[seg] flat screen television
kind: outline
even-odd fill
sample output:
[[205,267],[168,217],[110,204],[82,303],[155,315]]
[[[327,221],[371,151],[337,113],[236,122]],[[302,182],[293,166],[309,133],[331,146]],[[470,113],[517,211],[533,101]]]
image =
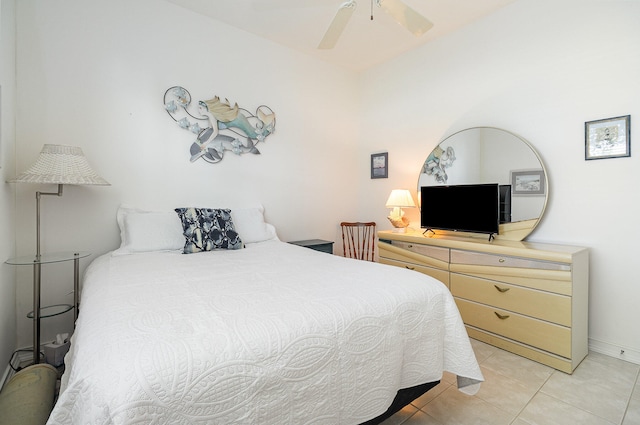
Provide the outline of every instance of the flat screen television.
[[423,186],[420,193],[421,203],[421,227],[428,230],[439,229],[443,230],[491,234],[498,234],[500,215],[500,201],[499,184],[488,184],[453,185],[443,186]]

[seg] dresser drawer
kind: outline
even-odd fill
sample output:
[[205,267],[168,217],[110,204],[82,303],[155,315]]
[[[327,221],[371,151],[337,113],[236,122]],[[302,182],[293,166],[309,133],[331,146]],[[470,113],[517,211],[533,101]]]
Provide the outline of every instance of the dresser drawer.
[[571,359],[571,328],[550,323],[508,311],[494,308],[486,305],[455,298],[455,300],[465,324],[476,327],[549,352]]
[[396,241],[384,241],[387,243],[395,247],[402,249],[424,256],[430,257],[448,263],[449,261],[449,248],[444,248],[426,245],[416,244],[408,242]]
[[571,271],[571,266],[567,264],[516,257],[504,256],[484,253],[459,250],[451,250],[451,264],[464,264],[485,266],[504,267],[545,270]]
[[571,297],[564,295],[560,295],[509,284],[460,274],[451,273],[450,290],[454,296],[468,300],[511,311],[515,311],[523,315],[537,318],[566,326],[571,326]]
[[[572,271],[568,270],[556,270],[544,268],[531,268],[517,267],[519,259],[511,257],[484,256],[483,254],[471,253],[463,258],[459,255],[456,256],[458,260],[469,260],[468,264],[459,262],[450,264],[450,272],[460,274],[516,285],[553,293],[570,296],[572,295]],[[488,259],[494,260],[491,265],[479,264]],[[505,259],[503,263],[498,262],[501,259]]]
[[432,277],[440,281],[449,287],[449,272],[446,270],[439,269],[431,267],[422,266],[414,264],[396,260],[381,257],[379,260],[380,263],[385,264],[391,265],[417,271]]
[[[419,245],[414,245],[412,249],[408,249],[408,245],[413,245],[400,242],[393,241],[393,243],[382,242],[378,244],[380,260],[387,259],[399,261],[443,270],[448,272],[449,268],[448,255],[448,249],[443,250],[447,252],[444,255],[441,248],[433,247],[425,247],[428,248],[436,248],[432,252],[436,254],[436,258],[416,252]],[[448,260],[441,260],[445,255]]]

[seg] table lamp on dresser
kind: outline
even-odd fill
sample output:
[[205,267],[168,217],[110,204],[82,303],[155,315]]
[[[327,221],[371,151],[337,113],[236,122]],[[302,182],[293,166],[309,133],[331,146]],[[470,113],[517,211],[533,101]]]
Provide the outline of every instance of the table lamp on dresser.
[[402,233],[406,232],[406,228],[410,223],[409,219],[405,217],[402,208],[414,207],[416,206],[409,190],[403,189],[393,189],[385,205],[387,208],[391,208],[392,210],[388,218],[394,227],[394,232]]

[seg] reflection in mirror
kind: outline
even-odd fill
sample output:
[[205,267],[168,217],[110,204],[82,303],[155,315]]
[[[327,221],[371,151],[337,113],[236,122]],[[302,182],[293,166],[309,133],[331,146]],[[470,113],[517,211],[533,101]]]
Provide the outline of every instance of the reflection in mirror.
[[489,127],[478,127],[460,131],[444,139],[428,156],[421,170],[418,183],[418,193],[423,186],[492,183],[499,183],[511,199],[510,216],[502,213],[499,239],[521,240],[533,231],[543,214],[546,206],[548,190],[548,183],[544,166],[538,154],[528,142],[508,131]]

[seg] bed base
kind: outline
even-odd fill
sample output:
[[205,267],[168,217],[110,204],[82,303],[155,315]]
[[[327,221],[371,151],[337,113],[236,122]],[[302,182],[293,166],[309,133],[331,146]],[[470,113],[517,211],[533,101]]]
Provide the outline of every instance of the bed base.
[[359,425],[375,425],[379,424],[399,411],[404,407],[440,383],[440,381],[435,381],[408,388],[403,389],[399,391],[387,411],[379,416]]

